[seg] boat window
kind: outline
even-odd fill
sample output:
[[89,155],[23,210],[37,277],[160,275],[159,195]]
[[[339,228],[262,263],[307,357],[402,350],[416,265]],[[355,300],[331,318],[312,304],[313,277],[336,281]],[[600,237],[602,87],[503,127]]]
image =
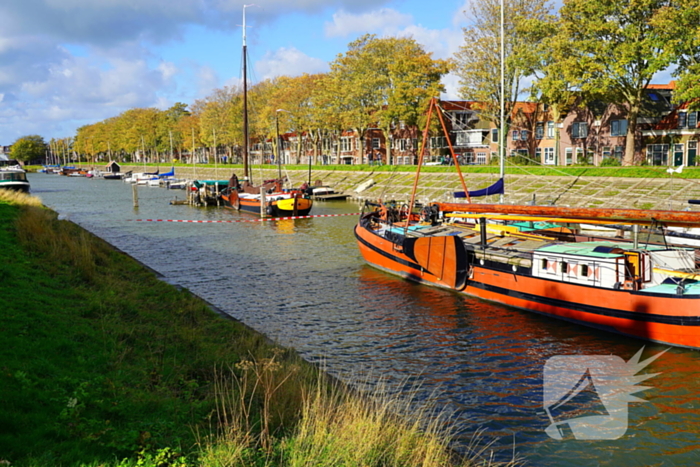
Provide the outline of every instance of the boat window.
[[544,257],[541,261],[541,269],[546,271],[548,267],[548,260],[545,258]]
[[561,273],[567,273],[568,271],[568,264],[566,261],[562,261],[561,263],[560,270]]
[[583,263],[580,267],[581,275],[584,277],[588,277],[589,275],[589,266],[584,264]]

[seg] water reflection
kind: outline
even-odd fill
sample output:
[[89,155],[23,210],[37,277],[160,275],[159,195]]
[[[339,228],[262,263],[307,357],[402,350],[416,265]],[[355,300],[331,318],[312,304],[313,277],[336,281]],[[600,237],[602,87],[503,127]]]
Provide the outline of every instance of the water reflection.
[[[629,432],[616,441],[555,441],[543,432],[550,422],[543,410],[542,371],[548,358],[558,355],[616,355],[628,361],[645,343],[523,311],[497,306],[445,290],[416,285],[363,265],[352,235],[356,216],[305,219],[297,221],[214,223],[204,224],[137,222],[133,219],[256,220],[255,216],[219,208],[199,209],[168,204],[171,199],[184,194],[150,187],[139,188],[139,208],[133,208],[131,187],[121,183],[44,175],[30,175],[31,188],[46,204],[163,274],[166,280],[189,289],[230,314],[284,344],[295,347],[307,360],[323,362],[330,372],[371,389],[382,379],[393,390],[418,385],[417,400],[437,400],[459,428],[458,442],[466,445],[477,427],[485,429],[485,441],[492,441],[498,459],[510,458],[513,448],[532,465],[543,466],[570,465],[696,465],[700,460],[695,451],[699,410],[698,351],[672,349],[643,372],[662,373],[645,384],[652,388],[639,395],[650,402],[629,404]],[[316,203],[314,214],[354,213],[359,210],[354,203]],[[646,344],[645,358],[665,348]]]

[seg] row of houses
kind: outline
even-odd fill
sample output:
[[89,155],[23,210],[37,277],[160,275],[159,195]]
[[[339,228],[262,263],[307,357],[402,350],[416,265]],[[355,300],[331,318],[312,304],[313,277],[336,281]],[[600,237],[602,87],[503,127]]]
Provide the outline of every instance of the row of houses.
[[[572,109],[559,121],[552,121],[550,109],[541,104],[522,102],[515,105],[509,119],[510,124],[506,140],[506,155],[511,156],[522,156],[544,165],[604,164],[608,158],[621,162],[624,154],[628,127],[626,106],[604,103],[594,103]],[[635,162],[659,166],[694,166],[699,162],[697,153],[700,136],[698,111],[688,111],[688,104],[674,105],[672,101],[674,83],[647,86],[645,103],[638,119],[635,135]],[[417,128],[399,123],[387,134],[381,129],[373,128],[360,135],[351,131],[344,132],[339,136],[320,138],[314,143],[304,134],[299,146],[299,135],[292,133],[283,136],[282,163],[288,163],[313,161],[317,163],[342,164],[385,164],[408,165],[417,164],[421,131]],[[450,141],[462,164],[487,164],[498,155],[498,130],[494,123],[481,117],[477,103],[468,101],[440,101],[444,113]],[[448,160],[449,151],[446,136],[431,136],[428,145],[428,160],[437,163]],[[256,145],[252,153],[253,158],[265,158],[266,148],[273,159],[273,145]]]

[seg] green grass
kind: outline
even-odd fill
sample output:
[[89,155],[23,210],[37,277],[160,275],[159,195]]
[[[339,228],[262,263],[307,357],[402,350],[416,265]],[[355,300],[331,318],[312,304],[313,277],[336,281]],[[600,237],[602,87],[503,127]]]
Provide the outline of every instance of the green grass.
[[[19,205],[0,201],[0,256],[4,303],[0,319],[0,401],[0,456],[16,465],[74,465],[131,456],[138,452],[169,448],[191,453],[196,443],[195,432],[212,430],[215,407],[214,377],[216,368],[232,366],[246,357],[264,358],[281,351],[281,363],[298,365],[298,358],[292,353],[274,348],[260,335],[234,321],[223,319],[186,291],[180,291],[157,279],[152,272],[71,223],[57,220],[54,212],[35,206]],[[292,382],[298,394],[305,378],[314,372],[307,364]],[[285,419],[281,416],[276,430],[295,418],[296,413]]]
[[458,457],[449,449],[450,423],[430,410],[416,411],[409,397],[386,398],[379,394],[362,397],[329,379],[294,353],[269,343],[263,336],[233,320],[223,318],[191,294],[160,281],[154,273],[70,222],[58,220],[55,213],[42,207],[36,198],[0,190],[0,270],[4,303],[0,313],[0,464],[21,467],[76,466],[153,467],[176,466],[342,466],[393,467],[472,465],[482,457],[489,466],[488,451],[472,452],[469,459]]
[[[600,167],[592,166],[520,166],[508,164],[505,173],[515,175],[555,176],[615,177],[624,178],[667,178],[700,179],[700,167],[686,167],[681,174],[667,174],[665,166]],[[314,173],[321,171],[356,172],[360,171],[380,173],[387,172],[408,172],[413,174],[416,170],[416,166],[394,165],[371,166],[367,164],[349,165],[312,165],[312,179]],[[464,174],[499,174],[499,165],[485,165],[460,167]],[[426,173],[454,173],[456,169],[452,166],[424,166],[420,171]],[[242,169],[242,164],[196,164],[197,168],[219,168]],[[145,166],[154,168],[185,167],[191,168],[193,164],[184,164],[180,163],[166,164],[146,164]],[[286,170],[303,171],[308,171],[309,166],[302,164],[285,165]],[[272,164],[258,165],[250,166],[255,170],[261,168],[265,169],[276,170],[277,166]],[[39,170],[41,166],[29,166],[27,170]],[[144,165],[135,163],[121,163],[125,166],[130,165]]]

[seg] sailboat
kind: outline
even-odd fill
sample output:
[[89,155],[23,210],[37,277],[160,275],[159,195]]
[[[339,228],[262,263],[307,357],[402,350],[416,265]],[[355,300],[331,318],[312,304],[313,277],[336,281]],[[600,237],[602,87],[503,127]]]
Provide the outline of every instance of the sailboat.
[[[683,347],[700,348],[700,272],[697,268],[694,248],[673,246],[663,243],[642,243],[638,235],[632,238],[583,241],[574,237],[566,238],[555,232],[535,230],[529,232],[492,225],[491,220],[548,221],[554,223],[604,223],[628,225],[637,230],[639,226],[700,227],[700,212],[624,209],[574,208],[543,206],[464,203],[430,203],[419,212],[413,212],[415,193],[424,152],[421,151],[410,207],[402,209],[380,203],[372,210],[362,214],[354,230],[360,252],[367,263],[382,270],[420,283],[445,288],[490,301],[645,340]],[[457,158],[453,155],[458,172]]]
[[261,186],[256,186],[251,183],[250,171],[248,157],[249,136],[248,131],[247,82],[247,54],[245,4],[243,10],[243,38],[242,42],[243,68],[243,127],[244,139],[243,150],[244,176],[241,182],[234,172],[230,179],[228,185],[220,194],[220,200],[225,207],[251,212],[265,216],[277,217],[306,216],[311,210],[313,202],[305,192],[301,190],[283,188],[285,180],[281,178],[264,181]]
[[439,287],[505,305],[640,339],[676,346],[700,349],[700,270],[696,267],[695,249],[688,247],[670,246],[666,243],[640,242],[639,234],[627,239],[585,239],[548,230],[524,230],[495,225],[493,221],[608,224],[627,225],[636,233],[640,226],[700,227],[700,212],[624,209],[578,208],[473,203],[452,147],[448,144],[467,203],[430,203],[414,213],[415,198],[424,157],[431,115],[433,111],[440,117],[443,130],[447,134],[440,108],[434,98],[430,105],[409,206],[400,208],[378,201],[369,212],[363,212],[354,231],[360,253],[369,265],[412,281]]

